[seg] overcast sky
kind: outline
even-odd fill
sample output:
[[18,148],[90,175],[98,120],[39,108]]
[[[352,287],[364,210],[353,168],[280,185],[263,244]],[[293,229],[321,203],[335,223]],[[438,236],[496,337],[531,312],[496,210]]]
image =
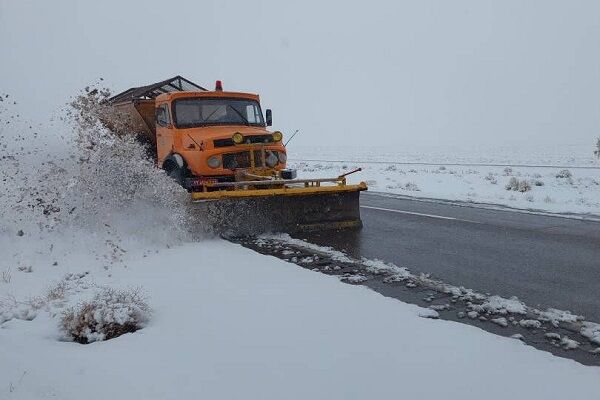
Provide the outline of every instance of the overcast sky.
[[78,89],[102,77],[116,91],[157,81],[180,74],[206,87],[213,87],[215,79],[223,79],[225,89],[259,92],[264,108],[273,108],[275,127],[288,133],[301,128],[297,144],[323,143],[378,144],[406,147],[413,145],[501,145],[548,143],[555,144],[593,144],[593,137],[600,135],[600,1],[484,1],[342,1],[334,2],[188,1],[50,1],[0,0],[0,92],[9,93],[19,101],[23,114],[32,118],[43,118],[69,99]]

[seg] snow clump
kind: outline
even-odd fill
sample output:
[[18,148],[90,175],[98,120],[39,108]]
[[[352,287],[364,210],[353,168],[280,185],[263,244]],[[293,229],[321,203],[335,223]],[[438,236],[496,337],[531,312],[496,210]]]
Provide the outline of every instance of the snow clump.
[[489,297],[486,301],[479,305],[473,304],[470,306],[472,310],[479,312],[485,312],[489,314],[498,314],[502,315],[511,314],[518,314],[525,315],[527,312],[527,308],[524,303],[514,296],[509,299],[494,295]]

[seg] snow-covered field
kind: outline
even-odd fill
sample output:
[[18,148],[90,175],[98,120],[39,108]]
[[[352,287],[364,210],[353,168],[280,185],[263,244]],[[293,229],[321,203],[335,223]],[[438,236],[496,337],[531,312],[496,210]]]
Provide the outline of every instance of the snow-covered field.
[[[29,299],[47,297],[53,283],[68,282],[61,295],[50,300],[40,308],[3,323],[0,332],[0,397],[10,399],[193,398],[363,398],[402,396],[414,398],[452,398],[475,399],[592,397],[600,391],[600,368],[584,366],[523,345],[520,341],[499,337],[465,325],[420,317],[424,310],[379,295],[362,287],[346,285],[334,279],[220,240],[207,240],[155,251],[155,247],[139,243],[126,249],[128,254],[105,270],[103,260],[90,257],[89,248],[76,247],[59,256],[35,263],[32,272],[14,270],[10,282],[0,284],[1,296],[14,295],[24,310]],[[152,309],[151,319],[142,330],[107,341],[84,345],[63,340],[57,324],[62,311],[97,292],[103,285],[116,288],[140,287]],[[29,240],[24,236],[14,240]]]
[[350,181],[365,180],[371,190],[408,196],[493,204],[523,209],[560,213],[576,213],[600,215],[600,162],[593,155],[591,147],[567,146],[563,148],[534,152],[517,149],[481,149],[468,152],[460,149],[445,149],[425,148],[401,152],[380,148],[346,148],[336,149],[290,148],[290,167],[298,169],[301,176],[331,177],[361,167],[363,171],[349,177]]

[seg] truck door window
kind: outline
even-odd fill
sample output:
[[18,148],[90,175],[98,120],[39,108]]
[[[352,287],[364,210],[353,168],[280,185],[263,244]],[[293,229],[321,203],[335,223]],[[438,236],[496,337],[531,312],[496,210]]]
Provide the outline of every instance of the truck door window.
[[161,105],[158,109],[157,107],[156,116],[156,123],[163,127],[169,125],[170,121],[169,117],[168,108],[166,105]]

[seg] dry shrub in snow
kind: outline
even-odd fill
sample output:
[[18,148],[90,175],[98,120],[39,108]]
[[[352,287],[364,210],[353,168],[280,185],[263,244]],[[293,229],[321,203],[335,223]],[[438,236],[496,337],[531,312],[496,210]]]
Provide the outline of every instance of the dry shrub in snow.
[[572,173],[567,169],[563,169],[556,174],[556,178],[570,178],[572,177]]
[[404,185],[404,189],[410,191],[420,191],[420,189],[416,184],[412,182],[409,182]]
[[598,137],[596,143],[596,149],[594,151],[594,155],[596,155],[599,159],[600,157],[600,137]]
[[531,190],[531,186],[529,182],[525,180],[521,180],[520,182],[519,180],[518,191],[521,192],[526,192]]
[[63,280],[62,280],[50,287],[46,295],[46,299],[49,301],[64,299],[68,289],[68,283]]
[[511,178],[507,184],[506,183],[505,189],[508,190],[523,192],[526,192],[531,190],[531,186],[529,182],[526,180],[520,180],[515,177],[511,177]]
[[495,176],[496,175],[491,172],[485,176],[485,179],[489,181],[492,184],[497,184],[497,180]]
[[79,343],[85,344],[97,341],[108,340],[124,334],[134,332],[144,327],[150,318],[151,311],[140,289],[120,290],[105,288],[95,296],[92,300],[84,302],[64,312],[60,325],[61,329],[67,338]]
[[7,269],[1,273],[0,277],[2,281],[2,282],[7,283],[7,284],[11,282],[12,275],[10,269]]

